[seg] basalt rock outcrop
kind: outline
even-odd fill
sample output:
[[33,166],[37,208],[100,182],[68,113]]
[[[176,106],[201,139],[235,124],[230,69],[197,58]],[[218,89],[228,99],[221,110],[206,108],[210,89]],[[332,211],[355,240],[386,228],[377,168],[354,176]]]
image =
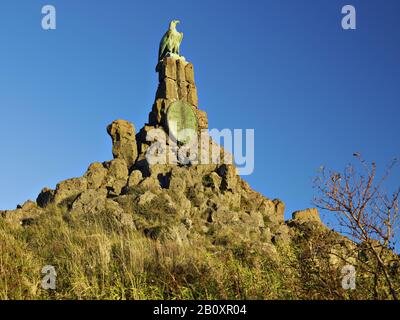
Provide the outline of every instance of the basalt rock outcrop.
[[302,223],[313,222],[318,223],[322,223],[317,209],[315,208],[310,208],[305,210],[295,211],[292,215],[292,219],[297,222]]
[[135,133],[135,129],[132,123],[124,120],[115,121],[107,127],[107,133],[111,136],[113,145],[112,152],[115,159],[121,159],[125,160],[128,167],[132,167],[136,161],[137,155],[137,147]]
[[[114,159],[103,163],[96,162],[90,165],[85,173],[80,177],[60,182],[54,189],[44,188],[35,201],[27,202],[13,211],[1,211],[1,218],[27,228],[48,208],[61,208],[69,215],[76,217],[88,215],[94,212],[112,216],[123,226],[142,233],[150,238],[162,241],[166,239],[182,242],[189,242],[200,237],[208,239],[211,244],[219,246],[233,246],[239,243],[251,243],[257,245],[271,255],[276,255],[276,246],[289,244],[293,236],[296,225],[286,223],[284,217],[285,205],[281,200],[268,198],[255,191],[238,175],[234,164],[228,161],[194,165],[189,162],[184,164],[171,161],[166,164],[151,164],[146,156],[148,151],[156,141],[148,138],[154,128],[165,132],[169,140],[165,126],[166,113],[170,103],[179,100],[187,102],[196,113],[200,129],[206,129],[208,125],[207,114],[200,109],[193,67],[191,63],[172,57],[167,57],[161,61],[157,67],[159,75],[159,83],[154,103],[149,116],[149,122],[136,134],[133,124],[124,120],[113,121],[106,129],[112,140],[112,152]],[[305,223],[314,222],[321,223],[316,209],[293,213],[293,221]],[[226,160],[231,156],[211,140],[207,147],[218,149],[218,153]],[[169,152],[176,156],[176,151],[172,148]]]

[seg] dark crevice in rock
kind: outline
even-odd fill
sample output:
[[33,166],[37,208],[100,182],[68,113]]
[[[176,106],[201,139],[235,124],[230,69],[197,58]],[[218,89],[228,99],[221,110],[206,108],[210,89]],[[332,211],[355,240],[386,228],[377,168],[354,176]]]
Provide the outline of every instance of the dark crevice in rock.
[[160,185],[161,188],[164,189],[169,189],[170,183],[172,172],[169,172],[165,174],[158,174],[157,178],[158,178]]

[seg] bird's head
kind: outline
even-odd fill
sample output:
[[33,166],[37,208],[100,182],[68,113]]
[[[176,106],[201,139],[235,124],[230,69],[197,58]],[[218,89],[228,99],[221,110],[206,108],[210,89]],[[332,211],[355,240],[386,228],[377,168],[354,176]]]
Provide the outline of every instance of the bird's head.
[[175,29],[178,23],[179,25],[180,21],[178,20],[172,20],[170,23],[170,29]]

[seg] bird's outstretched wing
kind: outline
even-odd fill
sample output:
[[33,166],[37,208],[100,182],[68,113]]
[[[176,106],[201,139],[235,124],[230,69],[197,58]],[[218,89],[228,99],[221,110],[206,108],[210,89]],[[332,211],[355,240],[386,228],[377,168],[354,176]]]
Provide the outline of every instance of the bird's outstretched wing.
[[180,46],[183,40],[183,32],[180,32],[179,35],[178,39],[176,40],[178,40],[176,44],[176,51],[179,56],[180,54]]
[[169,40],[169,39],[171,35],[171,30],[168,30],[165,34],[161,40],[159,48],[159,53],[158,57],[159,61],[160,61],[165,53],[165,51],[167,47]]

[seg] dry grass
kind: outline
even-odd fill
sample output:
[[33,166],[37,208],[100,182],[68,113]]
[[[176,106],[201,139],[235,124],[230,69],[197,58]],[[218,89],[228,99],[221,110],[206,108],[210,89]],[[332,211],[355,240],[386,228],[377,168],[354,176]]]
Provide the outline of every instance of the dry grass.
[[[360,285],[353,295],[340,289],[340,279],[332,278],[332,274],[320,274],[318,279],[304,276],[316,267],[300,261],[296,250],[302,250],[301,245],[280,250],[281,258],[278,262],[255,250],[250,250],[247,243],[240,247],[230,248],[214,245],[202,237],[189,243],[167,240],[162,242],[145,237],[142,232],[129,230],[112,217],[103,213],[75,217],[59,208],[52,207],[33,224],[28,227],[11,225],[0,218],[0,299],[302,299],[306,298],[323,299],[351,299],[370,298],[371,284]],[[45,290],[41,288],[42,275],[40,270],[46,265],[55,266],[57,273],[56,290]],[[331,283],[325,279],[332,279]]]
[[[238,259],[231,250],[219,250],[199,240],[190,244],[171,241],[159,241],[146,238],[142,233],[126,229],[111,217],[98,214],[82,217],[72,217],[58,208],[51,208],[30,227],[14,226],[0,219],[0,243],[1,247],[0,262],[0,299],[267,299],[280,297],[278,279],[267,267],[268,261],[259,261],[256,267],[242,258]],[[53,265],[57,272],[56,291],[41,289],[42,276],[41,270],[44,265]]]

